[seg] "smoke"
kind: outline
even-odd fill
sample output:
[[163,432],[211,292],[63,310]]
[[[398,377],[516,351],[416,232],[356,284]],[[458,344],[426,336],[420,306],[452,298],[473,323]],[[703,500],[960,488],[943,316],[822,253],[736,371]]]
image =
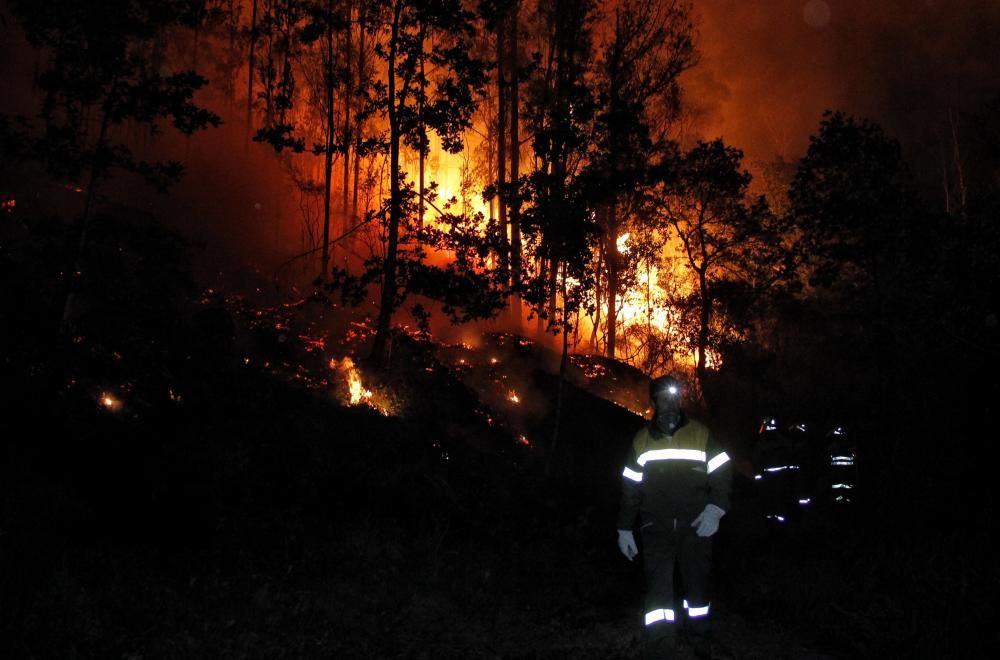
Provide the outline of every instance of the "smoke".
[[903,143],[907,157],[919,175],[938,171],[941,138],[951,139],[951,115],[961,127],[1000,87],[993,60],[1000,51],[1000,4],[994,0],[883,0],[874,3],[857,0],[703,0],[694,4],[701,63],[685,75],[686,97],[693,111],[691,133],[709,138],[720,136],[745,151],[748,162],[772,161],[777,155],[792,161],[802,156],[826,109],[837,109],[874,121]]

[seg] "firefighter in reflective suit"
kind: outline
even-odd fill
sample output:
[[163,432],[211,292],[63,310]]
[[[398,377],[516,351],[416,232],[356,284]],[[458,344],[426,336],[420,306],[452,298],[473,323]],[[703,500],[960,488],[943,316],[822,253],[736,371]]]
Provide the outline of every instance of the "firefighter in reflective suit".
[[828,463],[828,468],[824,492],[826,503],[838,507],[852,503],[857,480],[856,455],[856,449],[855,444],[842,426],[835,426],[827,435],[826,459]]
[[798,520],[798,510],[810,503],[803,484],[804,445],[796,442],[794,438],[782,432],[773,418],[765,418],[762,422],[752,454],[752,462],[755,470],[754,481],[764,516],[769,520],[779,523],[794,522]]
[[[623,494],[617,523],[620,549],[630,561],[639,553],[632,529],[638,515],[641,522],[640,530],[647,587],[645,618],[646,653],[648,658],[674,658],[677,628],[686,617],[697,657],[709,657],[710,573],[712,536],[718,529],[720,520],[728,508],[731,485],[731,466],[728,455],[718,445],[707,427],[699,421],[687,418],[681,410],[682,384],[672,376],[663,376],[650,381],[650,399],[655,411],[653,420],[636,434],[628,454],[623,473]],[[680,576],[680,603],[675,602],[674,568],[676,563]]]

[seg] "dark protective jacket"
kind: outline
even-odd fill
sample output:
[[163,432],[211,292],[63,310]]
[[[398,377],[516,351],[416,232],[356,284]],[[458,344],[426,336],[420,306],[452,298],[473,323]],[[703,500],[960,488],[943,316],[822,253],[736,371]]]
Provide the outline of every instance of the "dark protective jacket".
[[617,529],[631,529],[638,513],[645,523],[654,522],[676,528],[689,525],[710,502],[728,512],[732,478],[729,457],[717,443],[706,426],[695,420],[688,420],[670,436],[663,435],[649,427],[642,428],[635,436],[627,457],[623,474],[623,493],[617,524]]

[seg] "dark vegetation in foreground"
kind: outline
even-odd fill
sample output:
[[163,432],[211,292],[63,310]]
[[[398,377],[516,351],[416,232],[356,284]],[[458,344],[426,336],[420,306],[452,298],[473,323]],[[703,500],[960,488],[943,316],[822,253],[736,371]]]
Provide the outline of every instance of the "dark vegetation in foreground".
[[[254,367],[273,347],[255,345],[251,366],[232,338],[239,325],[231,310],[198,301],[182,242],[152,225],[102,218],[97,223],[87,309],[72,337],[59,337],[60,265],[69,251],[68,235],[58,222],[22,221],[6,225],[2,269],[4,427],[0,475],[0,653],[4,658],[624,658],[638,655],[643,576],[618,555],[613,532],[621,456],[640,420],[623,409],[569,386],[558,454],[545,474],[549,418],[539,421],[534,448],[524,447],[477,412],[478,397],[437,360],[433,344],[399,337],[392,367],[380,383],[407,401],[405,417],[384,417],[366,408],[350,408]],[[888,492],[886,474],[864,471],[858,506],[844,519],[821,518],[778,533],[760,526],[746,500],[738,499],[716,543],[718,636],[736,658],[808,657],[808,648],[836,657],[990,657],[998,647],[996,629],[988,624],[998,591],[987,518],[996,509],[987,484],[946,483],[947,460],[908,475],[908,491]],[[526,377],[554,402],[556,379],[538,368]],[[97,400],[108,383],[125,393],[123,407],[112,411]],[[728,437],[738,455],[742,438]]]

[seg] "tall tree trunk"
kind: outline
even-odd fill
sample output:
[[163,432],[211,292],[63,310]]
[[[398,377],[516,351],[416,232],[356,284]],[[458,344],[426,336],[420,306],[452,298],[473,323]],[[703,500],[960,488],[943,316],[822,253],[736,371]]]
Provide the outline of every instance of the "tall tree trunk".
[[326,148],[324,162],[324,213],[321,279],[325,279],[329,272],[330,250],[329,246],[330,230],[331,200],[334,136],[334,115],[333,111],[335,78],[334,73],[333,48],[333,27],[332,23],[333,9],[333,0],[327,0],[327,10],[328,14],[326,48],[325,90],[326,94]]
[[401,134],[396,104],[396,61],[399,33],[400,18],[405,0],[395,1],[389,48],[387,77],[388,109],[390,132],[390,199],[387,248],[384,269],[379,314],[372,353],[372,358],[382,365],[386,365],[388,356],[387,349],[397,290],[396,274],[397,270],[399,227],[402,212],[399,173],[399,155]]
[[556,312],[558,305],[558,276],[560,268],[560,261],[554,257],[548,262],[549,270],[547,274],[549,279],[548,284],[549,299],[548,302],[548,313],[550,321],[556,319]]
[[[352,224],[358,221],[358,203],[360,172],[360,156],[363,131],[363,123],[359,112],[356,119],[355,130],[354,173],[352,203]],[[364,5],[359,10],[359,40],[357,74],[358,86],[366,80],[366,63],[365,59],[366,33],[364,22],[360,20],[361,14],[364,10]]]
[[704,377],[707,365],[707,354],[709,335],[709,327],[711,319],[711,297],[708,287],[707,274],[703,268],[698,273],[700,293],[701,294],[699,319],[698,348],[696,371],[699,383],[704,393]]
[[554,420],[553,434],[545,470],[547,475],[551,473],[552,462],[558,446],[563,405],[566,376],[568,365],[568,328],[567,291],[565,267],[563,265],[561,279],[561,291],[563,298],[563,308],[561,322],[561,333],[562,345]]
[[424,117],[426,94],[424,42],[426,37],[425,32],[425,23],[421,21],[420,34],[419,75],[421,80],[420,85],[420,95],[418,99],[418,119],[420,136],[419,141],[419,161],[418,186],[419,190],[418,201],[418,225],[422,230],[424,221],[426,188],[425,183],[425,168],[427,147],[426,140],[426,128],[424,124]]
[[598,336],[602,315],[602,302],[603,298],[602,273],[605,249],[603,241],[598,241],[598,261],[595,273],[595,288],[594,292],[595,300],[595,309],[594,322],[591,334],[590,342],[591,350],[596,352],[598,344]]
[[[274,100],[273,101],[276,70],[273,64],[273,45],[274,40],[273,27],[267,31],[267,51],[264,81],[265,113],[265,126],[270,126],[273,124]],[[273,0],[268,0],[266,4],[266,15],[273,16],[274,8],[274,4]]]
[[[550,261],[544,257],[539,257],[537,265],[537,276],[540,281],[547,281],[547,274]],[[543,336],[545,331],[545,323],[541,313],[536,314],[536,335]],[[543,238],[543,251],[544,253],[545,244],[548,240]],[[545,303],[540,301],[539,306],[541,309]]]
[[608,277],[607,290],[608,308],[607,312],[606,349],[606,357],[614,359],[616,354],[617,316],[618,316],[617,301],[620,285],[620,268],[618,256],[617,237],[617,224],[616,220],[617,206],[613,200],[606,207],[607,218],[605,224],[606,229],[605,242],[605,259]]
[[498,203],[498,223],[501,240],[501,245],[499,257],[501,272],[505,279],[509,274],[509,247],[508,249],[506,158],[507,127],[506,122],[507,113],[506,82],[506,73],[505,69],[506,57],[504,45],[506,34],[504,29],[506,20],[498,20],[496,32],[496,50],[498,105],[497,128],[497,181]]
[[343,153],[344,161],[343,165],[342,204],[342,214],[343,234],[351,228],[348,219],[349,197],[350,156],[352,119],[352,107],[354,102],[353,85],[352,52],[353,41],[352,37],[353,25],[353,7],[349,6],[346,37],[346,50],[345,57],[346,73],[344,101]]
[[[510,50],[511,64],[510,106],[511,164],[510,178],[511,184],[510,229],[511,251],[510,261],[511,281],[516,288],[519,284],[521,279],[521,268],[522,250],[520,224],[519,165],[520,148],[519,131],[519,78],[518,37],[520,2],[515,2],[511,19],[511,46]],[[522,316],[520,295],[516,290],[511,302],[511,314],[516,328],[520,329]]]

